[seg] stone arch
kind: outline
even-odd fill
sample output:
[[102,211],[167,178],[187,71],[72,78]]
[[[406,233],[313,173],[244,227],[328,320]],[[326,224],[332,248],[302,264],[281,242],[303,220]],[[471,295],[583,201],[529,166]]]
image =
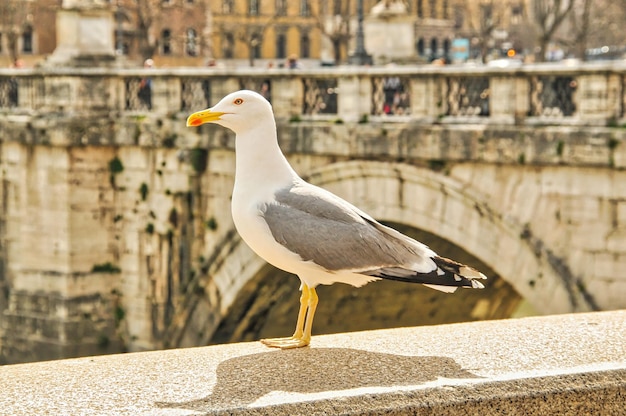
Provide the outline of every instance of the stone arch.
[[[333,164],[313,170],[307,178],[310,182],[328,189],[363,209],[378,220],[402,224],[442,237],[484,262],[513,287],[537,312],[545,314],[562,313],[585,309],[585,303],[577,300],[576,296],[544,254],[541,244],[534,244],[524,235],[526,229],[501,213],[495,212],[474,192],[464,184],[442,173],[425,168],[401,163],[366,161],[348,161]],[[228,240],[214,256],[207,274],[210,278],[208,291],[220,302],[213,302],[214,314],[211,325],[196,323],[193,328],[205,327],[207,334],[216,330],[220,320],[226,315],[240,291],[267,267],[266,263],[252,252],[233,230]],[[203,315],[207,308],[197,308]],[[210,337],[198,342],[208,342]],[[188,342],[181,345],[193,345]]]
[[308,180],[339,195],[358,206],[379,220],[405,224],[445,238],[483,261],[515,288],[537,311],[544,314],[563,313],[590,309],[588,305],[563,277],[559,275],[559,267],[548,259],[550,251],[543,244],[526,235],[527,229],[512,218],[491,208],[478,192],[460,181],[435,170],[402,163],[367,161],[349,161],[326,166],[311,173]]

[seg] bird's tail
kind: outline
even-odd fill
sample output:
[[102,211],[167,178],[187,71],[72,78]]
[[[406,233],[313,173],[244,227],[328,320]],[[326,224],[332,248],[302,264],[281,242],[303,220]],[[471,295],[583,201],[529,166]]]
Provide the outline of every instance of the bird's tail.
[[387,267],[361,273],[385,279],[415,283],[420,283],[434,289],[450,293],[455,291],[458,287],[477,288],[481,289],[485,287],[480,280],[486,279],[485,275],[472,267],[465,265],[444,257],[436,256],[431,258],[438,268],[428,273],[417,272],[399,267]]

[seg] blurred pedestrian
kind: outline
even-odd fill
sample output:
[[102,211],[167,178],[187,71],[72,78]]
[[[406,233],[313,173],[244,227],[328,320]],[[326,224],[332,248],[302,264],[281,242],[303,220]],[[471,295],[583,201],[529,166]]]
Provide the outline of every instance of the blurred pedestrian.
[[[7,93],[8,101],[10,107],[17,107],[19,102],[19,83],[17,77],[11,76],[8,81],[8,89]],[[24,61],[18,58],[13,63],[10,68],[16,69],[20,69],[24,68]]]
[[[140,81],[138,93],[138,97],[141,102],[150,110],[152,109],[152,79],[149,77],[143,77]],[[146,59],[144,62],[144,68],[154,68],[154,61],[151,59]]]
[[301,68],[301,66],[298,60],[298,56],[294,54],[293,54],[289,56],[287,60],[287,67],[290,69],[297,69]]
[[271,84],[269,80],[265,80],[262,84],[259,93],[266,99],[271,102]]

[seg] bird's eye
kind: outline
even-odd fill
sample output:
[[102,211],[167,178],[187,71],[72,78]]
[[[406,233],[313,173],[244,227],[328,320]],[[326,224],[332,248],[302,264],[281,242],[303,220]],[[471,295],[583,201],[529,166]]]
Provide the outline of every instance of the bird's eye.
[[243,99],[239,98],[238,98],[233,101],[233,103],[236,105],[241,105],[244,101]]

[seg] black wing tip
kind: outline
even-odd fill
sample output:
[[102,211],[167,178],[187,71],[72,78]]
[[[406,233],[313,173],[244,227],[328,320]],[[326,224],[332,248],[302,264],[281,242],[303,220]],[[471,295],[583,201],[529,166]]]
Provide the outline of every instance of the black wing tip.
[[476,279],[486,280],[487,278],[483,273],[472,267],[444,257],[436,256],[432,258],[438,267],[445,271],[445,272],[460,276],[466,279],[473,281]]
[[480,280],[488,279],[485,275],[474,268],[444,257],[436,256],[432,258],[438,268],[430,272],[424,273],[412,271],[399,267],[386,267],[360,273],[370,276],[378,277],[382,279],[441,286],[460,287],[482,289],[486,286]]

